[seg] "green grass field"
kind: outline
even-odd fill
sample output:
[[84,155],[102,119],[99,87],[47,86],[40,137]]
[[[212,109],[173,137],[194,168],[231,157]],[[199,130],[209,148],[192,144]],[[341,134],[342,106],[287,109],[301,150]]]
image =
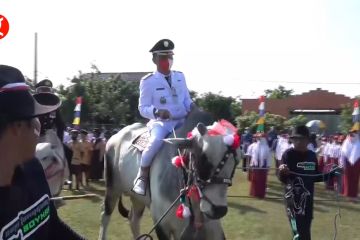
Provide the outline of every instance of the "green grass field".
[[[239,168],[235,174],[234,185],[230,188],[228,202],[229,207],[228,214],[223,218],[222,223],[227,239],[233,240],[237,239],[256,240],[291,240],[290,228],[285,213],[283,201],[276,198],[282,198],[282,186],[274,175],[272,170],[269,175],[267,197],[270,199],[260,200],[248,198],[249,188],[249,183],[246,179],[246,175]],[[60,217],[77,231],[88,239],[93,240],[97,239],[98,235],[102,197],[96,197],[91,199],[71,200],[59,210]],[[314,219],[312,225],[312,239],[319,240],[328,240],[333,239],[334,231],[334,218],[337,211],[337,203],[334,201],[321,201],[322,200],[335,200],[335,196],[334,192],[324,190],[324,185],[318,182],[316,186],[315,198],[319,201],[315,201],[314,212]],[[344,198],[340,198],[341,218],[338,222],[338,233],[337,240],[353,240],[360,239],[360,204],[349,202]],[[111,221],[108,231],[108,239],[112,240],[119,239],[123,240],[132,239],[130,229],[127,221],[119,215],[115,209]],[[105,191],[102,183],[91,183],[89,188],[86,193],[92,192],[103,196]],[[152,222],[149,216],[149,211],[145,211],[144,217],[141,227],[141,232],[146,232],[152,227]],[[78,192],[64,191],[63,195],[83,194],[85,192]]]

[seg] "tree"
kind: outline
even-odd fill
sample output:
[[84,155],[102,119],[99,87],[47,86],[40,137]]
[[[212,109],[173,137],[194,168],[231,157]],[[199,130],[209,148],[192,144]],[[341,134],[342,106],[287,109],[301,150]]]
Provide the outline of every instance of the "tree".
[[227,97],[220,95],[222,94],[217,94],[209,92],[202,94],[198,97],[195,100],[195,102],[199,107],[208,112],[211,113],[216,120],[223,119],[225,119],[229,121],[234,122],[236,116],[238,116],[241,112],[241,108],[240,101],[232,97]]
[[[256,123],[259,118],[259,116],[257,112],[251,111],[252,112],[247,112],[243,114],[243,115],[236,118],[236,124],[238,128],[243,132],[246,127],[250,128],[252,132],[256,132],[257,125]],[[272,125],[275,129],[279,130],[283,129],[286,118],[282,116],[274,114],[266,113],[265,116],[265,132],[266,130],[267,132]]]
[[191,99],[196,99],[200,96],[199,95],[196,91],[190,90],[189,91],[189,92]]
[[85,78],[83,74],[79,73],[79,76],[74,77],[71,81],[73,85],[65,89],[64,86],[60,86],[57,91],[63,102],[61,110],[64,119],[67,124],[71,123],[73,119],[73,112],[75,105],[75,98],[82,95],[83,101],[81,112],[81,121],[82,125],[115,124],[115,125],[124,124],[128,124],[142,120],[137,110],[139,94],[138,86],[139,82],[138,81],[132,82],[120,80],[113,78],[109,80],[101,80],[99,77],[100,72],[94,65],[93,68],[96,72]]
[[290,128],[302,125],[305,125],[306,124],[308,120],[305,116],[300,114],[301,115],[298,115],[289,119],[284,122],[284,127],[289,129]]
[[[93,64],[91,68],[93,72],[89,74],[82,74],[81,72],[70,80],[73,85],[67,88],[61,86],[56,90],[63,102],[61,110],[65,122],[69,124],[73,121],[76,96],[82,96],[83,100],[81,115],[81,120],[82,126],[87,125],[116,124],[128,124],[140,121],[146,121],[140,115],[138,111],[139,85],[139,81],[130,82],[117,79],[114,76],[108,80],[104,80],[100,77],[101,71]],[[227,97],[209,92],[201,95],[194,91],[190,91],[190,95],[197,105],[213,115],[215,119],[226,119],[234,123],[235,117],[241,115],[241,102],[239,98]]]
[[266,97],[272,99],[283,99],[289,97],[293,93],[293,89],[287,90],[282,86],[280,85],[278,88],[274,89],[269,89],[265,90]]
[[235,121],[237,126],[242,132],[248,127],[250,128],[252,132],[256,131],[256,122],[258,118],[258,113],[257,113],[253,111],[249,112],[246,112],[240,116],[236,117]]
[[230,108],[231,114],[234,119],[233,120],[234,122],[236,117],[241,115],[242,113],[242,107],[240,97],[236,97],[238,98],[235,98],[233,102],[231,103]]
[[342,106],[342,108],[340,116],[340,121],[339,128],[342,133],[347,133],[351,128],[353,124],[352,119],[352,115],[353,109],[351,105],[352,104],[346,104]]

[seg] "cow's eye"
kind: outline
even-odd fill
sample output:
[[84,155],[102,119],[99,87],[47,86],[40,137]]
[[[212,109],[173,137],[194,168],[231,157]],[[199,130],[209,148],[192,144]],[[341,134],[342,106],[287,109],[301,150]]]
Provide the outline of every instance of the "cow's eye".
[[202,153],[196,163],[196,168],[199,175],[200,179],[205,180],[209,179],[211,174],[212,168],[213,170],[213,165],[209,162],[208,157],[205,155],[207,154]]

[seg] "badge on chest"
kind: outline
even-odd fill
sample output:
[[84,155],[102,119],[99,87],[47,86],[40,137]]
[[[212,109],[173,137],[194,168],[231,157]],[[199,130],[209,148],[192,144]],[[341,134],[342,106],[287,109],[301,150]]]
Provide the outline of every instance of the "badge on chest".
[[166,102],[167,102],[165,97],[163,96],[161,97],[160,98],[160,103],[162,104],[166,104]]
[[[170,103],[172,103],[177,104],[178,102],[178,95],[176,89],[177,88],[172,87],[171,90],[171,99]],[[169,103],[166,97],[165,96],[161,96],[159,100],[160,104],[165,104]]]

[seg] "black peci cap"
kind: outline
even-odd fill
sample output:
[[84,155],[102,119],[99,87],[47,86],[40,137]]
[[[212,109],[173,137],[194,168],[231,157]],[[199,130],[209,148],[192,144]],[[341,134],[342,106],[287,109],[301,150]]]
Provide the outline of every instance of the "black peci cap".
[[173,55],[174,44],[171,40],[167,39],[163,39],[159,41],[150,49],[150,51],[151,53],[161,55]]

